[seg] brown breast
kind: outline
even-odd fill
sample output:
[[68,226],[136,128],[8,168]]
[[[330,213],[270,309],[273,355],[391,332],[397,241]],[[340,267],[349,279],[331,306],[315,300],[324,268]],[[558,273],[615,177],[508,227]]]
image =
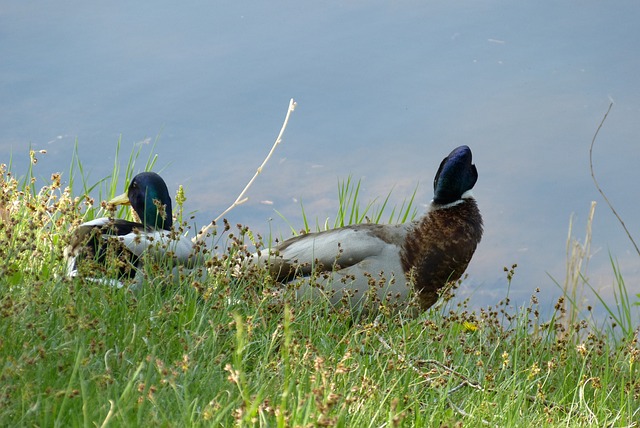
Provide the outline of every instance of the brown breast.
[[433,209],[422,218],[408,234],[401,252],[401,259],[404,269],[415,288],[421,308],[425,311],[436,302],[438,297],[438,292],[447,282],[458,280],[466,269],[482,236],[482,219],[476,201],[472,198],[467,198],[461,203],[447,208]]

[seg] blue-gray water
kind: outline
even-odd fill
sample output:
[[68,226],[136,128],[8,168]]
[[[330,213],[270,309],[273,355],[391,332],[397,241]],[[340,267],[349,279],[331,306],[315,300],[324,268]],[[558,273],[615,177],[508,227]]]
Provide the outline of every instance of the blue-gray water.
[[616,258],[631,293],[640,293],[640,258],[594,187],[589,171],[588,148],[595,130],[612,99],[616,103],[599,136],[594,151],[596,174],[633,235],[640,240],[640,198],[635,187],[640,180],[640,120],[640,4],[633,0],[615,2],[587,1],[525,1],[293,2],[120,2],[5,2],[0,8],[0,163],[12,159],[16,173],[26,170],[28,147],[48,150],[36,166],[36,175],[47,179],[52,171],[68,171],[75,140],[89,177],[97,181],[111,172],[116,143],[121,134],[125,156],[137,145],[156,140],[159,166],[173,193],[180,183],[187,188],[187,206],[201,226],[222,212],[236,197],[265,156],[279,130],[290,98],[299,102],[282,145],[248,194],[250,201],[228,214],[230,222],[247,224],[258,232],[288,234],[288,225],[274,212],[275,208],[301,229],[300,199],[309,216],[333,220],[337,206],[337,181],[350,175],[362,181],[362,200],[384,196],[392,189],[392,204],[400,204],[419,183],[418,202],[426,205],[432,196],[431,182],[441,159],[456,145],[470,145],[480,176],[475,192],[485,219],[486,233],[470,267],[465,289],[478,304],[493,304],[506,295],[504,266],[519,263],[511,290],[512,301],[520,306],[538,286],[548,305],[561,293],[548,276],[564,281],[568,221],[574,213],[574,236],[582,238],[591,200],[598,201],[593,230],[593,254],[586,272],[591,284],[610,300],[613,279],[608,253]]

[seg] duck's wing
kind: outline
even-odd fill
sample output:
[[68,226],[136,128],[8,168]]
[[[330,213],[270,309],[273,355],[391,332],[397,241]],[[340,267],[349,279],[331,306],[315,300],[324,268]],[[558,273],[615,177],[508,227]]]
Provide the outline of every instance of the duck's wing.
[[[78,275],[78,259],[90,259],[94,260],[101,265],[105,265],[107,250],[106,239],[115,239],[121,235],[126,235],[131,233],[138,228],[144,227],[141,224],[124,220],[102,217],[83,223],[74,230],[70,243],[64,250],[64,255],[67,262],[67,276],[73,277]],[[139,255],[134,254],[124,246],[118,250],[118,258],[124,262],[120,268],[119,277],[133,277],[139,261]]]
[[333,305],[346,299],[351,307],[361,306],[366,301],[377,303],[389,297],[394,301],[403,303],[407,301],[410,290],[405,277],[400,257],[400,252],[410,225],[391,225],[361,224],[318,233],[303,235],[290,239],[267,252],[253,256],[267,265],[272,275],[280,282],[294,280],[298,296],[309,295],[313,298],[327,298]]
[[103,217],[82,224],[75,230],[70,244],[64,251],[67,262],[67,276],[77,276],[77,257],[92,258],[102,264],[105,257],[108,240],[117,240],[123,245],[118,257],[126,261],[125,266],[130,275],[121,272],[121,276],[133,276],[143,254],[147,252],[159,260],[168,259],[174,259],[178,264],[189,265],[197,265],[202,259],[197,253],[191,240],[184,236],[172,231],[161,231],[145,229],[141,223],[131,222],[126,220]]
[[159,260],[169,258],[173,258],[180,264],[196,264],[201,259],[198,255],[191,240],[185,236],[173,231],[153,231],[141,232],[137,230],[122,236],[117,237],[129,251],[139,257],[146,252]]
[[407,227],[403,225],[360,224],[322,232],[302,235],[292,238],[273,248],[254,257],[258,258],[260,262],[267,262],[271,273],[281,280],[285,280],[297,274],[307,275],[313,272],[336,271],[352,267],[364,261],[382,257],[394,252],[398,253],[407,233]]

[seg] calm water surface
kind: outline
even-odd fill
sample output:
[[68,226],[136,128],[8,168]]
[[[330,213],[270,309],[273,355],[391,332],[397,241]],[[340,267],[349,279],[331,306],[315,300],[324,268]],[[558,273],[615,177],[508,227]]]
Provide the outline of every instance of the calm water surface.
[[617,260],[630,292],[640,293],[640,259],[592,184],[587,156],[591,139],[611,100],[616,102],[593,151],[599,181],[636,238],[640,240],[640,199],[635,185],[640,181],[640,72],[640,5],[636,0],[611,3],[595,1],[538,2],[476,1],[270,3],[245,5],[234,2],[200,2],[189,5],[163,1],[143,5],[120,1],[97,4],[82,2],[6,2],[0,8],[0,162],[12,161],[18,175],[26,170],[28,147],[47,150],[35,170],[46,181],[52,172],[68,172],[74,142],[91,181],[110,175],[117,141],[121,136],[124,155],[140,145],[145,159],[152,150],[159,155],[157,164],[173,192],[182,183],[187,191],[187,209],[195,212],[198,226],[214,218],[233,201],[266,155],[281,125],[290,97],[299,102],[283,142],[249,194],[250,201],[228,214],[231,223],[243,223],[262,233],[289,236],[288,226],[274,211],[281,212],[297,229],[302,227],[300,200],[311,217],[333,220],[337,207],[337,182],[350,176],[362,180],[362,200],[384,197],[393,188],[392,203],[399,204],[418,186],[418,202],[424,207],[432,197],[431,182],[441,159],[456,145],[470,145],[480,176],[475,192],[485,219],[486,234],[469,269],[462,295],[472,297],[473,305],[495,304],[506,295],[505,265],[519,264],[510,292],[514,305],[525,304],[535,288],[541,288],[543,304],[550,306],[561,293],[550,277],[564,281],[568,224],[573,214],[575,237],[582,238],[591,200],[598,201],[593,228],[593,243],[587,273],[591,285],[610,297],[613,279],[609,256]]

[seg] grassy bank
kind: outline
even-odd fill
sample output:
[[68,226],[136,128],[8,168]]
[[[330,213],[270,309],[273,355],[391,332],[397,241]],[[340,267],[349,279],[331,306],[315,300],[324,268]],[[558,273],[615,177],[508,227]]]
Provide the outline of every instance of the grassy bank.
[[[210,275],[205,281],[185,275],[178,285],[167,287],[160,271],[137,293],[76,279],[65,279],[62,250],[68,241],[70,230],[84,219],[100,214],[99,203],[81,195],[90,188],[80,170],[74,179],[75,188],[61,188],[59,175],[46,184],[35,182],[30,175],[20,180],[2,171],[0,210],[0,426],[459,426],[635,426],[640,419],[640,349],[636,325],[614,328],[611,324],[596,326],[580,316],[569,291],[549,319],[540,319],[536,289],[528,303],[514,309],[507,298],[477,312],[447,301],[417,319],[385,314],[354,318],[347,310],[322,304],[292,303],[274,306],[271,294],[274,284],[264,271],[256,270],[239,276],[233,274],[234,259],[254,237],[244,227],[221,232],[230,248],[220,248],[209,262]],[[97,185],[105,187],[105,197],[125,180],[115,168],[113,176]],[[514,273],[515,267],[505,268],[505,291]],[[632,320],[630,304],[620,317]],[[623,281],[618,295],[629,301]]]

